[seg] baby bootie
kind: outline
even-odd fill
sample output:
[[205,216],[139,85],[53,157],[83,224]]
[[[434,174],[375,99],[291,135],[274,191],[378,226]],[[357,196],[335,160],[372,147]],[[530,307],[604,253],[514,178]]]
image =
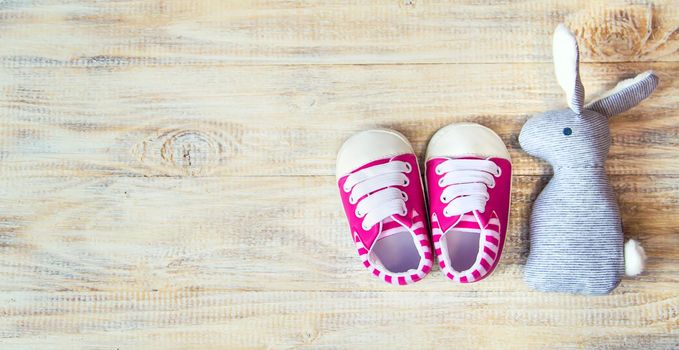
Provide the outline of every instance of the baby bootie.
[[425,218],[426,214],[421,177],[416,156],[408,140],[401,134],[393,130],[379,129],[361,132],[349,138],[343,145],[338,153],[336,174],[341,199],[354,242],[365,267],[373,274],[387,283],[403,285],[419,281],[430,271],[433,261]]
[[456,282],[465,283],[477,282],[490,275],[499,262],[505,240],[510,204],[511,178],[511,163],[508,151],[502,140],[492,130],[477,124],[465,123],[449,125],[439,130],[432,138],[428,146],[426,157],[426,178],[430,215],[435,252],[442,272],[450,279]]

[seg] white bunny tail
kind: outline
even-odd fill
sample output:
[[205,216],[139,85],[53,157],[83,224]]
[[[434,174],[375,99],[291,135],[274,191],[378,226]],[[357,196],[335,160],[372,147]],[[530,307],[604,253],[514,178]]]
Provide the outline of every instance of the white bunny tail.
[[645,267],[647,257],[644,248],[635,240],[631,239],[624,245],[625,272],[626,275],[631,277],[636,276],[642,273]]

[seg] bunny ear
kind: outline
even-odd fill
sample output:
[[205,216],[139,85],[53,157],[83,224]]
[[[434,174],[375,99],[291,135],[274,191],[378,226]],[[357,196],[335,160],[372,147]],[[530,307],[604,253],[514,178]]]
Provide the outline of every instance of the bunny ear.
[[620,81],[615,88],[609,91],[601,97],[588,104],[585,108],[596,111],[606,116],[610,117],[623,112],[633,107],[649,96],[655,89],[659,82],[659,78],[651,71],[647,71],[638,75],[634,78]]
[[569,107],[576,113],[580,114],[583,108],[584,98],[584,88],[581,82],[579,74],[579,59],[578,46],[575,37],[564,24],[560,24],[555,30],[553,40],[553,57],[556,75],[558,83],[566,93]]

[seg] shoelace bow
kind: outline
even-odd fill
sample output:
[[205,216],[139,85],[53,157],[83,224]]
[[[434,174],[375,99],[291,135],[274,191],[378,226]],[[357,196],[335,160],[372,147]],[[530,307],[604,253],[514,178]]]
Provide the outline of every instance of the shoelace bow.
[[472,159],[449,159],[436,166],[435,171],[437,175],[442,176],[438,183],[440,187],[445,188],[441,195],[440,201],[447,204],[443,212],[444,216],[449,217],[460,215],[474,211],[484,213],[486,204],[489,199],[488,188],[495,188],[495,177],[501,176],[501,171],[500,167],[490,160]]
[[408,163],[401,161],[392,161],[366,168],[351,174],[347,178],[343,186],[344,191],[350,194],[349,200],[351,204],[356,204],[355,216],[362,219],[362,229],[368,230],[381,221],[395,214],[404,215],[408,214],[405,202],[409,199],[407,194],[397,187],[406,187],[409,183],[408,177],[404,174],[410,173],[413,169]]

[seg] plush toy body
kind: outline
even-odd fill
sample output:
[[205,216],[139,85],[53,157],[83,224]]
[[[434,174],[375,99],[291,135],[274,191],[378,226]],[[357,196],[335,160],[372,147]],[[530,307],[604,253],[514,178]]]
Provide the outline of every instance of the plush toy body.
[[557,79],[567,96],[569,108],[545,113],[529,119],[522,128],[519,139],[522,148],[528,153],[550,163],[554,171],[554,176],[535,201],[530,222],[530,253],[524,271],[524,279],[532,287],[541,291],[563,292],[589,294],[606,294],[617,286],[625,269],[623,254],[623,236],[619,211],[614,193],[605,174],[604,164],[610,145],[608,118],[623,112],[637,104],[651,94],[657,85],[659,79],[650,71],[620,83],[611,91],[599,99],[584,106],[584,89],[579,77],[577,44],[573,35],[565,26],[560,25],[554,33],[554,57]]

